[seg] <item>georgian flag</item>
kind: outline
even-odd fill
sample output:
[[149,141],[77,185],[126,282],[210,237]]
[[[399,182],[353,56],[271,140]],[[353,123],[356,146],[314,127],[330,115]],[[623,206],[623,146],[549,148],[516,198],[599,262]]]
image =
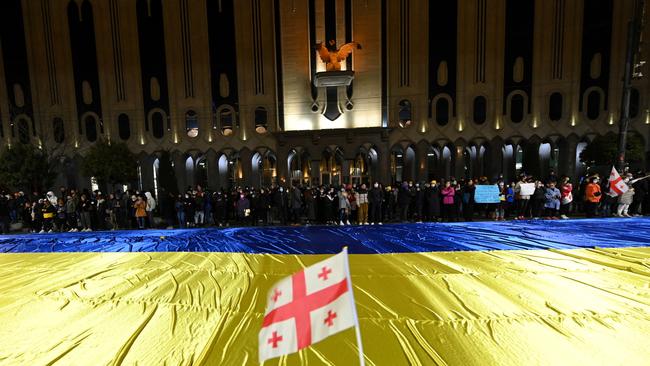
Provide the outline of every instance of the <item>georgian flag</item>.
[[278,282],[271,288],[267,297],[267,305],[262,327],[259,336],[259,360],[261,364],[268,359],[296,352],[328,337],[358,324],[352,292],[347,260],[347,247],[341,253],[308,267],[297,273]]
[[613,197],[621,195],[629,190],[629,188],[617,171],[613,166],[608,180],[610,189],[608,194]]

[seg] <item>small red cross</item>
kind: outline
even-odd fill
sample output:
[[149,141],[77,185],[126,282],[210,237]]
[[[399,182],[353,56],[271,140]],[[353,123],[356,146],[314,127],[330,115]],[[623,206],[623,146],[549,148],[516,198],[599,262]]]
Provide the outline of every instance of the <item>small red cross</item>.
[[277,299],[282,295],[282,291],[277,290],[279,289],[274,289],[274,293],[272,297],[274,302],[277,302]]
[[332,272],[332,270],[326,267],[322,267],[322,271],[319,275],[318,273],[318,277],[324,279],[322,280],[326,280],[328,279],[328,275]]
[[284,339],[283,338],[282,336],[278,336],[276,331],[275,330],[272,334],[272,338],[269,338],[268,340],[268,344],[272,344],[273,349],[274,348],[277,348],[277,344],[281,341]]
[[336,313],[330,310],[329,309],[327,318],[324,321],[324,323],[331,327],[333,324],[333,318],[334,320],[337,316]]

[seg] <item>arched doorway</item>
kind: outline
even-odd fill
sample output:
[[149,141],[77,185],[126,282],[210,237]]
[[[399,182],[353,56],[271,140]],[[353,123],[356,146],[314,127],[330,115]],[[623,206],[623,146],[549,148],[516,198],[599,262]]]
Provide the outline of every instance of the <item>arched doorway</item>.
[[344,158],[343,153],[339,147],[333,152],[329,149],[325,150],[323,153],[319,168],[320,172],[320,180],[322,185],[340,186],[342,183],[342,175],[341,171]]

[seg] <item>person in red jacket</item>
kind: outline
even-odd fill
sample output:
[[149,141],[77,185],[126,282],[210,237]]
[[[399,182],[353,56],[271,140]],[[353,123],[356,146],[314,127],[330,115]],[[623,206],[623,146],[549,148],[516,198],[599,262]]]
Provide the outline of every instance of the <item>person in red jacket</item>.
[[568,219],[568,215],[571,211],[571,208],[573,200],[573,193],[572,195],[573,187],[569,177],[564,177],[560,186],[561,196],[561,209],[560,211],[562,219]]

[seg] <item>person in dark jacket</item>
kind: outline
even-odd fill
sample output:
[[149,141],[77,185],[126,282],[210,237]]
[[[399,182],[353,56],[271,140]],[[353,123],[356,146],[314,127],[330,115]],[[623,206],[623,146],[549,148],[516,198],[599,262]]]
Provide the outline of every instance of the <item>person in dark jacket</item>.
[[376,181],[368,194],[368,199],[370,212],[370,216],[369,220],[371,225],[377,224],[382,225],[382,209],[383,193],[379,187],[379,185]]
[[400,221],[404,222],[408,221],[409,206],[411,202],[411,192],[410,194],[408,183],[404,182],[400,187],[398,192],[397,203],[399,211],[399,217]]
[[215,193],[214,198],[213,206],[214,210],[215,223],[220,227],[227,225],[227,199],[223,191],[219,191]]
[[462,193],[462,197],[463,213],[465,221],[473,221],[475,200],[474,200],[476,188],[472,179],[469,179],[463,188],[461,189]]
[[46,199],[42,208],[43,224],[42,231],[41,229],[40,233],[53,233],[53,227],[56,214],[56,208],[51,204],[50,200]]
[[299,186],[293,186],[291,190],[290,199],[290,206],[289,204],[290,212],[290,222],[297,224],[301,221],[300,220],[302,208],[302,192]]
[[245,220],[247,220],[250,215],[250,201],[242,191],[239,199],[236,203],[237,220],[239,224],[244,224]]
[[279,186],[273,194],[273,199],[272,204],[275,209],[276,213],[275,219],[279,221],[281,225],[286,225],[287,221],[288,201],[288,196],[283,187]]
[[427,221],[437,221],[440,217],[440,194],[439,187],[435,179],[425,190],[425,196],[427,211]]
[[425,198],[424,191],[422,188],[419,184],[416,184],[415,189],[415,197],[414,195],[415,203],[415,213],[414,217],[417,222],[422,222],[423,220],[424,196]]
[[4,193],[0,193],[0,233],[5,234],[9,233],[10,209],[9,211],[8,199]]

